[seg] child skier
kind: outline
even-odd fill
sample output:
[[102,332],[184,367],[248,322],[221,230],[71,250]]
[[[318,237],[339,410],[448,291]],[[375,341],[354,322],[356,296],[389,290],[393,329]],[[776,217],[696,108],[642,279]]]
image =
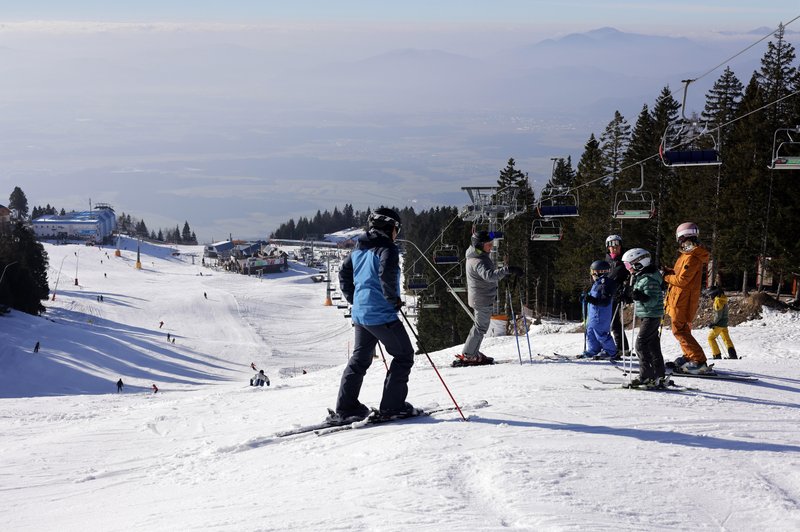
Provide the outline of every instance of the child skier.
[[632,281],[632,290],[630,296],[634,303],[635,316],[641,320],[635,346],[640,366],[638,379],[633,379],[630,384],[635,387],[640,386],[651,388],[666,388],[665,377],[665,366],[660,345],[659,329],[664,310],[663,278],[651,262],[651,256],[649,252],[641,248],[634,248],[623,254],[622,261],[633,276]]
[[616,284],[605,276],[610,272],[610,265],[604,260],[593,261],[590,267],[590,273],[594,282],[585,299],[588,303],[586,331],[586,350],[577,358],[593,358],[612,359],[616,356],[617,348],[610,332],[610,327],[612,319],[613,303],[613,296],[616,289]]
[[711,348],[714,359],[721,359],[722,355],[716,338],[721,335],[728,352],[728,358],[737,360],[738,356],[728,332],[728,299],[721,288],[714,286],[708,290],[708,295],[714,298],[713,306],[714,312],[714,318],[711,324],[711,330],[708,336],[708,342]]

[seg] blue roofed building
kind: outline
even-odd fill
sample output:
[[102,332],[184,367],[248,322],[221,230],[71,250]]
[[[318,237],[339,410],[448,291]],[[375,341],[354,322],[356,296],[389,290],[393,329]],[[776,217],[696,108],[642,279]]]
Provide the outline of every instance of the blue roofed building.
[[36,236],[41,239],[80,240],[99,242],[111,236],[116,227],[116,215],[111,207],[101,207],[90,211],[71,212],[64,215],[46,215],[38,217],[31,222]]

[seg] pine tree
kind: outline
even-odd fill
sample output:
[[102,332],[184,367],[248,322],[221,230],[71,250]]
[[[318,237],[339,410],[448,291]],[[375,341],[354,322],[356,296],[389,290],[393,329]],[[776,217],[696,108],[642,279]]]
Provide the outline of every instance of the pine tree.
[[36,315],[46,311],[41,301],[48,298],[49,288],[47,279],[48,257],[42,245],[37,241],[32,231],[26,227],[23,222],[19,221],[12,228],[10,235],[0,236],[0,272],[5,271],[5,276],[0,287],[0,303],[6,304],[20,311]]
[[607,126],[600,138],[605,174],[609,175],[612,185],[612,189],[616,189],[616,182],[619,177],[627,149],[628,143],[630,142],[631,128],[621,113],[617,110],[612,120]]
[[573,308],[579,308],[579,293],[588,287],[587,269],[593,261],[604,257],[605,251],[604,245],[607,234],[611,198],[609,186],[603,178],[606,174],[605,159],[598,141],[592,133],[584,146],[584,151],[579,161],[575,180],[580,192],[580,216],[564,222],[564,238],[555,266],[558,276],[556,286],[565,297],[568,305]]
[[[723,73],[706,95],[705,107],[701,115],[702,120],[716,127],[721,127],[731,122],[736,117],[743,93],[743,86],[730,67],[726,67]],[[721,130],[721,149],[724,153],[732,128],[724,126]],[[726,159],[723,152],[723,161]]]
[[27,197],[20,187],[16,186],[10,194],[8,208],[12,211],[14,219],[25,219],[27,216],[29,207]]
[[[523,303],[528,303],[530,286],[528,280],[528,275],[534,263],[534,250],[530,240],[530,233],[533,217],[531,208],[535,200],[534,193],[529,182],[528,175],[515,167],[516,163],[513,158],[509,158],[507,165],[500,173],[497,182],[498,188],[502,190],[510,186],[516,187],[516,203],[514,207],[519,211],[513,219],[504,223],[502,229],[504,233],[504,238],[501,245],[505,248],[498,251],[500,255],[508,258],[508,264],[521,267],[525,272],[524,277],[518,280],[514,279],[508,279],[508,283],[521,282],[524,288]],[[513,301],[519,298],[518,290],[513,290]],[[519,304],[514,307],[519,309]]]
[[787,127],[792,124],[794,102],[785,98],[791,94],[800,81],[798,79],[798,69],[792,65],[796,56],[794,46],[784,39],[785,27],[781,24],[775,34],[775,41],[768,42],[768,49],[761,61],[761,68],[757,73],[759,85],[764,95],[764,100],[774,104],[766,109],[767,126],[774,130],[780,127]]
[[[674,231],[678,224],[691,219],[684,219],[684,210],[695,210],[696,201],[702,197],[697,197],[687,205],[675,201],[674,191],[692,180],[686,176],[680,181],[675,169],[664,168],[660,165],[655,165],[652,169],[657,180],[657,209],[655,243],[655,256],[660,264],[670,264],[674,261],[676,253],[671,247],[668,254],[662,248],[662,242],[674,240]],[[657,153],[658,147],[658,142],[670,124],[674,123],[678,117],[678,111],[681,106],[673,97],[668,87],[664,87],[656,100],[651,113],[652,126],[653,130],[649,136],[656,143],[651,153]]]

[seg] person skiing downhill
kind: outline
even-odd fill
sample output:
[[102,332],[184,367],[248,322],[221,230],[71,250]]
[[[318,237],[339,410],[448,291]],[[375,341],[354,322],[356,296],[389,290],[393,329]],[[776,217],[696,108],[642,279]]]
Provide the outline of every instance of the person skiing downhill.
[[633,275],[633,280],[630,296],[634,303],[634,314],[640,321],[635,347],[639,362],[639,377],[630,383],[634,386],[644,386],[650,388],[662,388],[666,387],[665,376],[665,366],[661,350],[659,332],[661,320],[664,312],[663,278],[651,261],[651,256],[649,252],[641,248],[635,248],[626,252],[621,258],[624,265]]
[[380,411],[381,417],[404,417],[417,414],[417,410],[406,401],[409,375],[414,362],[414,351],[404,326],[397,316],[403,304],[400,294],[400,279],[399,250],[395,242],[401,229],[401,219],[393,209],[379,208],[369,215],[367,231],[359,237],[355,248],[347,257],[340,268],[339,279],[342,294],[352,306],[351,315],[355,331],[354,349],[342,375],[337,399],[336,410],[329,415],[327,421],[331,423],[347,423],[368,417],[372,411],[358,399],[364,376],[371,364],[377,343],[382,342],[393,359],[384,380]]
[[471,236],[471,245],[465,253],[466,265],[468,304],[474,311],[474,322],[462,350],[462,354],[457,356],[456,364],[481,365],[494,363],[494,359],[485,355],[479,351],[480,346],[490,324],[493,307],[499,281],[509,275],[521,276],[523,272],[520,267],[510,266],[497,268],[489,256],[493,246],[494,240],[488,231],[478,231]]
[[624,334],[622,322],[623,297],[628,283],[629,273],[624,264],[622,258],[625,252],[622,247],[622,236],[615,234],[607,236],[605,244],[607,250],[606,261],[611,265],[611,270],[606,277],[614,282],[617,287],[612,308],[611,333],[614,339],[618,354],[621,355],[629,351],[629,347],[626,334]]
[[612,267],[604,260],[597,260],[590,265],[590,273],[594,283],[585,298],[588,303],[586,330],[586,350],[577,358],[603,358],[607,359],[614,358],[617,352],[615,344],[609,330],[612,318],[613,298],[616,288],[615,282],[606,277]]
[[703,273],[711,255],[699,242],[699,227],[690,221],[677,226],[676,239],[680,248],[680,255],[672,268],[664,269],[664,280],[669,286],[665,305],[667,313],[671,319],[671,331],[680,344],[683,354],[674,361],[675,370],[687,373],[705,373],[710,371],[706,362],[706,357],[701,346],[692,335],[692,324],[699,306]]

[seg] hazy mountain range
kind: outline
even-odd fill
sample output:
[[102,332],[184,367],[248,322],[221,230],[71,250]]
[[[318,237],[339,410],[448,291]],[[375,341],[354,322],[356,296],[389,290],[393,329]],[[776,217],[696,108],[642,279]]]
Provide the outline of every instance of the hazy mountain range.
[[[379,36],[343,51],[324,39],[299,46],[278,34],[163,32],[148,29],[43,35],[0,33],[0,97],[4,119],[0,128],[0,192],[22,186],[32,204],[81,209],[91,197],[144,218],[150,226],[169,227],[188,219],[201,240],[233,232],[248,237],[264,235],[284,221],[350,202],[358,209],[379,203],[418,206],[466,203],[461,185],[491,185],[509,157],[540,186],[549,178],[550,157],[572,155],[576,161],[590,133],[600,134],[617,109],[633,124],[644,103],[651,104],[666,84],[681,98],[681,80],[701,75],[756,40],[717,35],[708,40],[646,35],[603,28],[475,54],[421,46],[413,39],[401,47],[389,47]],[[744,84],[758,67],[766,40],[729,64]],[[687,109],[702,110],[705,93],[722,72],[722,67],[691,86]]]

